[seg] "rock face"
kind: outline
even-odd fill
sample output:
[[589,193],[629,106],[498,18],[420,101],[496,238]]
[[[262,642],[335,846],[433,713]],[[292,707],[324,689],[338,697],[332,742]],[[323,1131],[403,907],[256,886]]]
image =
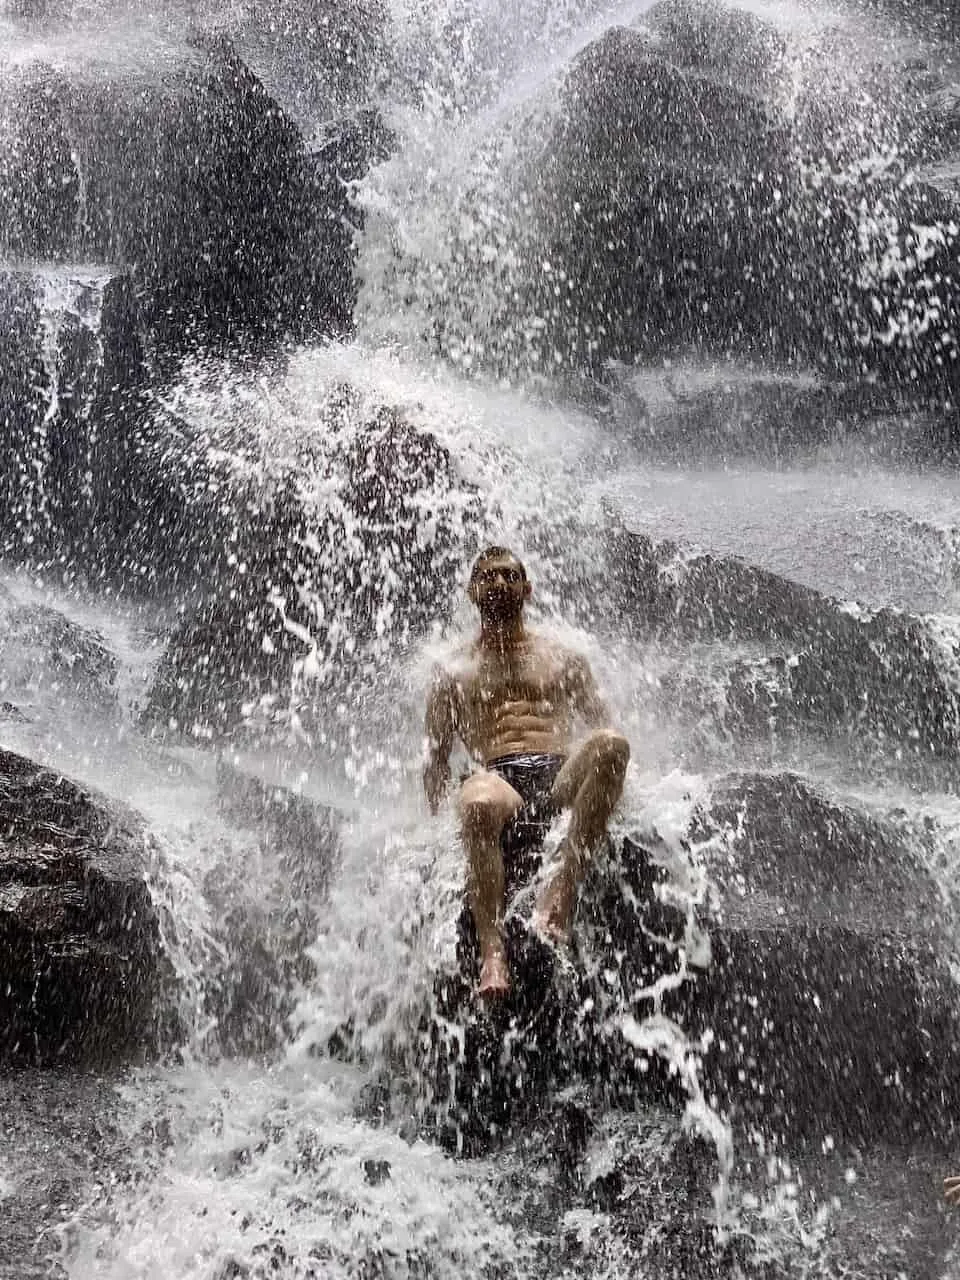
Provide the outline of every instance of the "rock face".
[[[545,245],[551,278],[561,282],[561,300],[550,307],[548,335],[581,360],[597,365],[611,357],[623,361],[688,345],[797,359],[810,355],[810,326],[825,322],[818,299],[840,290],[844,271],[852,267],[852,244],[846,261],[841,237],[834,252],[828,235],[816,233],[816,215],[804,194],[799,172],[791,163],[792,140],[788,129],[749,87],[712,77],[709,67],[678,66],[645,32],[614,28],[586,50],[567,77],[564,110],[547,155],[543,177]],[[809,270],[794,271],[806,254],[814,256]]]
[[230,823],[253,833],[261,861],[252,893],[248,867],[222,866],[208,876],[203,889],[217,911],[225,950],[223,967],[208,979],[204,1012],[216,1021],[217,1048],[224,1053],[262,1054],[276,1048],[283,1038],[285,1024],[295,1006],[294,988],[310,981],[316,970],[306,950],[316,941],[318,930],[317,906],[325,897],[340,854],[338,815],[282,787],[272,786],[223,762],[218,767],[218,787],[221,812]]
[[103,712],[112,710],[116,704],[117,660],[99,633],[83,627],[54,610],[40,605],[5,605],[0,600],[0,646],[4,650],[0,674],[0,693],[15,697],[21,705],[37,697],[76,701]]
[[349,199],[348,184],[391,143],[376,114],[367,110],[333,125],[312,150],[253,73],[220,40],[181,44],[162,41],[148,55],[131,53],[129,40],[112,49],[110,34],[62,57],[51,39],[47,64],[25,54],[4,76],[0,96],[0,427],[0,552],[97,576],[112,573],[142,584],[155,559],[149,555],[133,566],[127,551],[138,522],[166,517],[152,532],[169,532],[177,511],[159,510],[182,451],[151,409],[153,396],[187,353],[248,347],[349,329],[355,297],[353,238],[358,217]]
[[[253,74],[223,45],[204,49],[164,44],[140,64],[88,56],[65,67],[27,63],[5,81],[0,112],[10,139],[0,161],[0,249],[9,258],[104,262],[132,266],[141,296],[141,321],[155,346],[182,350],[185,334],[212,341],[277,329],[304,332],[337,330],[349,321],[350,301],[325,288],[325,272],[333,259],[339,285],[339,262],[350,255],[349,234],[340,217],[345,207],[316,209],[312,200],[315,176],[301,137]],[[183,165],[183,156],[196,157],[196,164]]]
[[[638,635],[669,641],[713,640],[769,644],[779,652],[755,661],[736,661],[729,667],[721,704],[713,710],[724,729],[766,733],[801,726],[838,730],[907,755],[954,758],[960,748],[960,704],[953,674],[957,658],[924,621],[888,608],[875,612],[843,605],[811,589],[735,559],[705,555],[683,558],[672,543],[655,544],[646,536],[614,531],[608,547],[613,589],[611,600],[619,618],[627,619]],[[680,685],[667,691],[679,702],[685,694]]]
[[211,523],[201,526],[193,512],[181,526],[191,538],[202,527],[205,549],[215,556],[208,568],[211,592],[172,635],[150,694],[146,715],[155,723],[222,730],[236,725],[244,705],[267,699],[289,704],[292,679],[335,681],[355,675],[370,646],[404,644],[446,608],[464,539],[479,514],[475,496],[459,477],[449,453],[431,436],[419,432],[388,406],[368,410],[347,387],[331,400],[323,431],[264,484],[259,471],[252,482],[228,471],[218,473],[213,504],[190,473],[183,480],[211,510]]
[[[857,382],[869,373],[913,402],[926,396],[952,400],[960,373],[954,298],[960,248],[956,203],[891,166],[881,172],[865,162],[870,155],[894,147],[914,163],[937,152],[940,131],[917,106],[930,97],[882,76],[871,92],[846,81],[834,95],[814,73],[808,85],[787,87],[784,41],[770,25],[733,7],[693,0],[671,0],[650,10],[642,29],[613,28],[582,53],[567,75],[560,114],[534,179],[539,241],[531,260],[531,314],[537,314],[542,358],[601,370],[609,359],[627,362],[690,350],[790,362]],[[788,114],[781,104],[789,98],[798,109]]]
[[951,1063],[960,1023],[960,1000],[950,969],[952,953],[938,890],[927,867],[894,828],[818,793],[809,783],[792,775],[748,775],[724,780],[689,834],[692,842],[703,846],[706,867],[718,891],[711,923],[712,964],[683,991],[684,1023],[692,1033],[710,1029],[715,1038],[703,1061],[709,1090],[738,1121],[806,1135],[841,1134],[858,1141],[883,1136],[936,1138],[957,1131],[958,1090]]
[[951,948],[935,883],[921,859],[897,828],[824,796],[796,775],[748,775],[726,777],[691,822],[686,841],[712,887],[706,899],[685,905],[675,891],[666,851],[626,841],[596,864],[584,884],[573,956],[563,961],[514,918],[506,929],[516,987],[509,1000],[489,1013],[479,1009],[472,992],[476,979],[475,940],[468,912],[461,921],[460,969],[437,979],[435,1012],[418,1041],[423,1113],[451,1143],[478,1150],[557,1090],[578,1087],[602,1108],[653,1101],[685,1104],[692,1086],[681,1086],[681,1070],[696,1079],[704,1101],[732,1120],[738,1129],[808,1137],[840,1136],[856,1142],[887,1136],[936,1140],[956,1131],[960,1093],[949,1067],[960,1025],[960,998],[950,974]]
[[132,815],[113,811],[106,802],[59,775],[9,751],[0,751],[0,1055],[9,1060],[39,1063],[100,1062],[155,1049],[162,1038],[159,1000],[169,973],[163,956],[158,922],[145,879],[144,835]]
[[121,392],[140,381],[142,358],[134,280],[130,272],[105,266],[3,265],[0,273],[0,550],[63,564],[84,549],[94,562],[99,548],[98,524],[116,500],[115,489],[128,445],[124,437],[129,425]]

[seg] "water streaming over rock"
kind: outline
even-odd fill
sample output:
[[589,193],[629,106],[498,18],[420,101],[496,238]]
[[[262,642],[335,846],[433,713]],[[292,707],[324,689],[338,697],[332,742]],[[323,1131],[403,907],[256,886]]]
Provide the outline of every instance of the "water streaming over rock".
[[[274,32],[244,9],[191,14],[199,27],[229,35],[314,142],[369,74],[385,150],[351,188],[358,292],[353,334],[225,353],[213,304],[217,270],[183,303],[180,245],[129,242],[117,217],[102,281],[171,268],[159,302],[121,308],[155,360],[138,370],[135,431],[114,405],[108,449],[85,433],[87,384],[72,371],[65,424],[64,326],[106,351],[96,275],[45,272],[32,300],[40,396],[14,436],[21,520],[44,533],[44,566],[8,570],[0,593],[2,743],[135,808],[148,831],[148,880],[174,976],[167,992],[167,1052],[137,1067],[6,1072],[0,1200],[17,1205],[0,1273],[117,1277],[713,1275],[949,1275],[957,1234],[935,1205],[959,1092],[952,1077],[960,708],[956,475],[939,463],[919,468],[897,438],[941,439],[951,411],[875,391],[886,370],[859,323],[863,297],[878,297],[876,327],[928,372],[927,334],[951,311],[910,281],[938,267],[957,233],[895,222],[920,126],[898,95],[918,46],[887,17],[753,3],[713,29],[720,6],[539,3],[397,4],[341,14],[351,73],[328,93],[289,46],[331,51],[316,22],[277,8]],[[508,924],[533,959],[530,1000],[506,1026],[489,1026],[462,994],[458,948],[464,873],[451,810],[431,822],[420,794],[421,708],[431,666],[473,623],[459,586],[473,550],[491,539],[515,546],[529,565],[536,622],[587,653],[634,752],[611,847],[586,887],[575,961],[525,943],[526,894]],[[634,166],[655,276],[675,304],[619,325],[654,277],[625,259],[613,208],[634,219],[629,186],[608,186],[609,142],[579,118],[597,50],[662,105],[664,132]],[[721,193],[718,236],[736,237],[744,323],[730,336],[730,262],[696,263],[697,203]],[[183,17],[155,14],[132,46],[129,22],[88,7],[68,20],[116,42],[119,67]],[[273,241],[271,259],[295,295],[294,337],[328,308]],[[186,360],[159,354],[179,304],[205,339]],[[80,476],[47,477],[52,428],[74,449]],[[256,306],[282,309],[290,298],[261,270],[244,279]],[[52,56],[17,13],[18,64]],[[683,147],[710,158],[707,185],[686,187]],[[233,272],[250,229],[233,222],[218,270]],[[794,320],[840,278],[833,319]],[[341,244],[336,233],[295,220],[295,246]],[[850,242],[804,240],[816,221],[860,230]],[[675,210],[678,191],[690,216],[667,236],[648,208]],[[284,128],[269,134],[293,155],[295,204],[307,165]],[[190,231],[186,272],[221,250]],[[796,133],[760,122],[756,100],[782,111]],[[97,553],[77,572],[60,532]],[[745,214],[727,206],[726,145]],[[849,350],[868,382],[845,400]],[[162,204],[156,173],[128,198]],[[808,152],[817,127],[826,131],[816,181]],[[845,202],[856,165],[874,174]],[[87,501],[97,537],[73,515]],[[692,105],[677,123],[676,86]]]

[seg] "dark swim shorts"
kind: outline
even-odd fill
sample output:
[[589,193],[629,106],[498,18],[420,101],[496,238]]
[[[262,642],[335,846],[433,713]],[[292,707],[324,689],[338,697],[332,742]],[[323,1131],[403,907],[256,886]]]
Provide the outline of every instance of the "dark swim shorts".
[[524,805],[511,821],[506,824],[501,835],[501,847],[504,863],[506,894],[510,895],[538,871],[543,842],[558,811],[551,795],[553,784],[565,760],[563,756],[547,754],[519,754],[504,757],[487,763],[486,768],[501,777],[521,795]]

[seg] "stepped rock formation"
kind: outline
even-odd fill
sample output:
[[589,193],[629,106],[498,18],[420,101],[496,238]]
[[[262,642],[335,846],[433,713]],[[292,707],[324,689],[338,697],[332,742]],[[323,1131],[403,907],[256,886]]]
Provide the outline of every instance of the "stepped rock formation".
[[164,491],[167,480],[154,469],[166,445],[144,396],[160,395],[185,353],[243,348],[350,329],[355,292],[353,238],[357,221],[347,187],[390,142],[374,111],[333,120],[312,151],[295,125],[223,39],[197,36],[193,44],[153,35],[146,49],[122,40],[63,48],[51,37],[41,63],[33,52],[5,67],[0,90],[0,414],[0,550],[38,562],[56,562],[95,577],[124,571],[132,582],[150,575],[151,563],[116,564],[143,499]]
[[155,1050],[164,1037],[168,1016],[162,1008],[171,995],[169,966],[162,949],[158,919],[146,882],[147,848],[139,819],[61,775],[10,751],[0,750],[0,1056],[8,1060],[41,1064],[72,1062],[102,1063]]

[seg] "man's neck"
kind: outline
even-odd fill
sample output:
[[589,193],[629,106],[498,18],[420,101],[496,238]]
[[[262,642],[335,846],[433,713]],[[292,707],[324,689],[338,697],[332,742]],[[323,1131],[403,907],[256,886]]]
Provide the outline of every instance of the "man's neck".
[[503,652],[520,647],[528,640],[528,634],[524,626],[522,616],[507,620],[481,620],[479,644],[482,649],[499,652]]

